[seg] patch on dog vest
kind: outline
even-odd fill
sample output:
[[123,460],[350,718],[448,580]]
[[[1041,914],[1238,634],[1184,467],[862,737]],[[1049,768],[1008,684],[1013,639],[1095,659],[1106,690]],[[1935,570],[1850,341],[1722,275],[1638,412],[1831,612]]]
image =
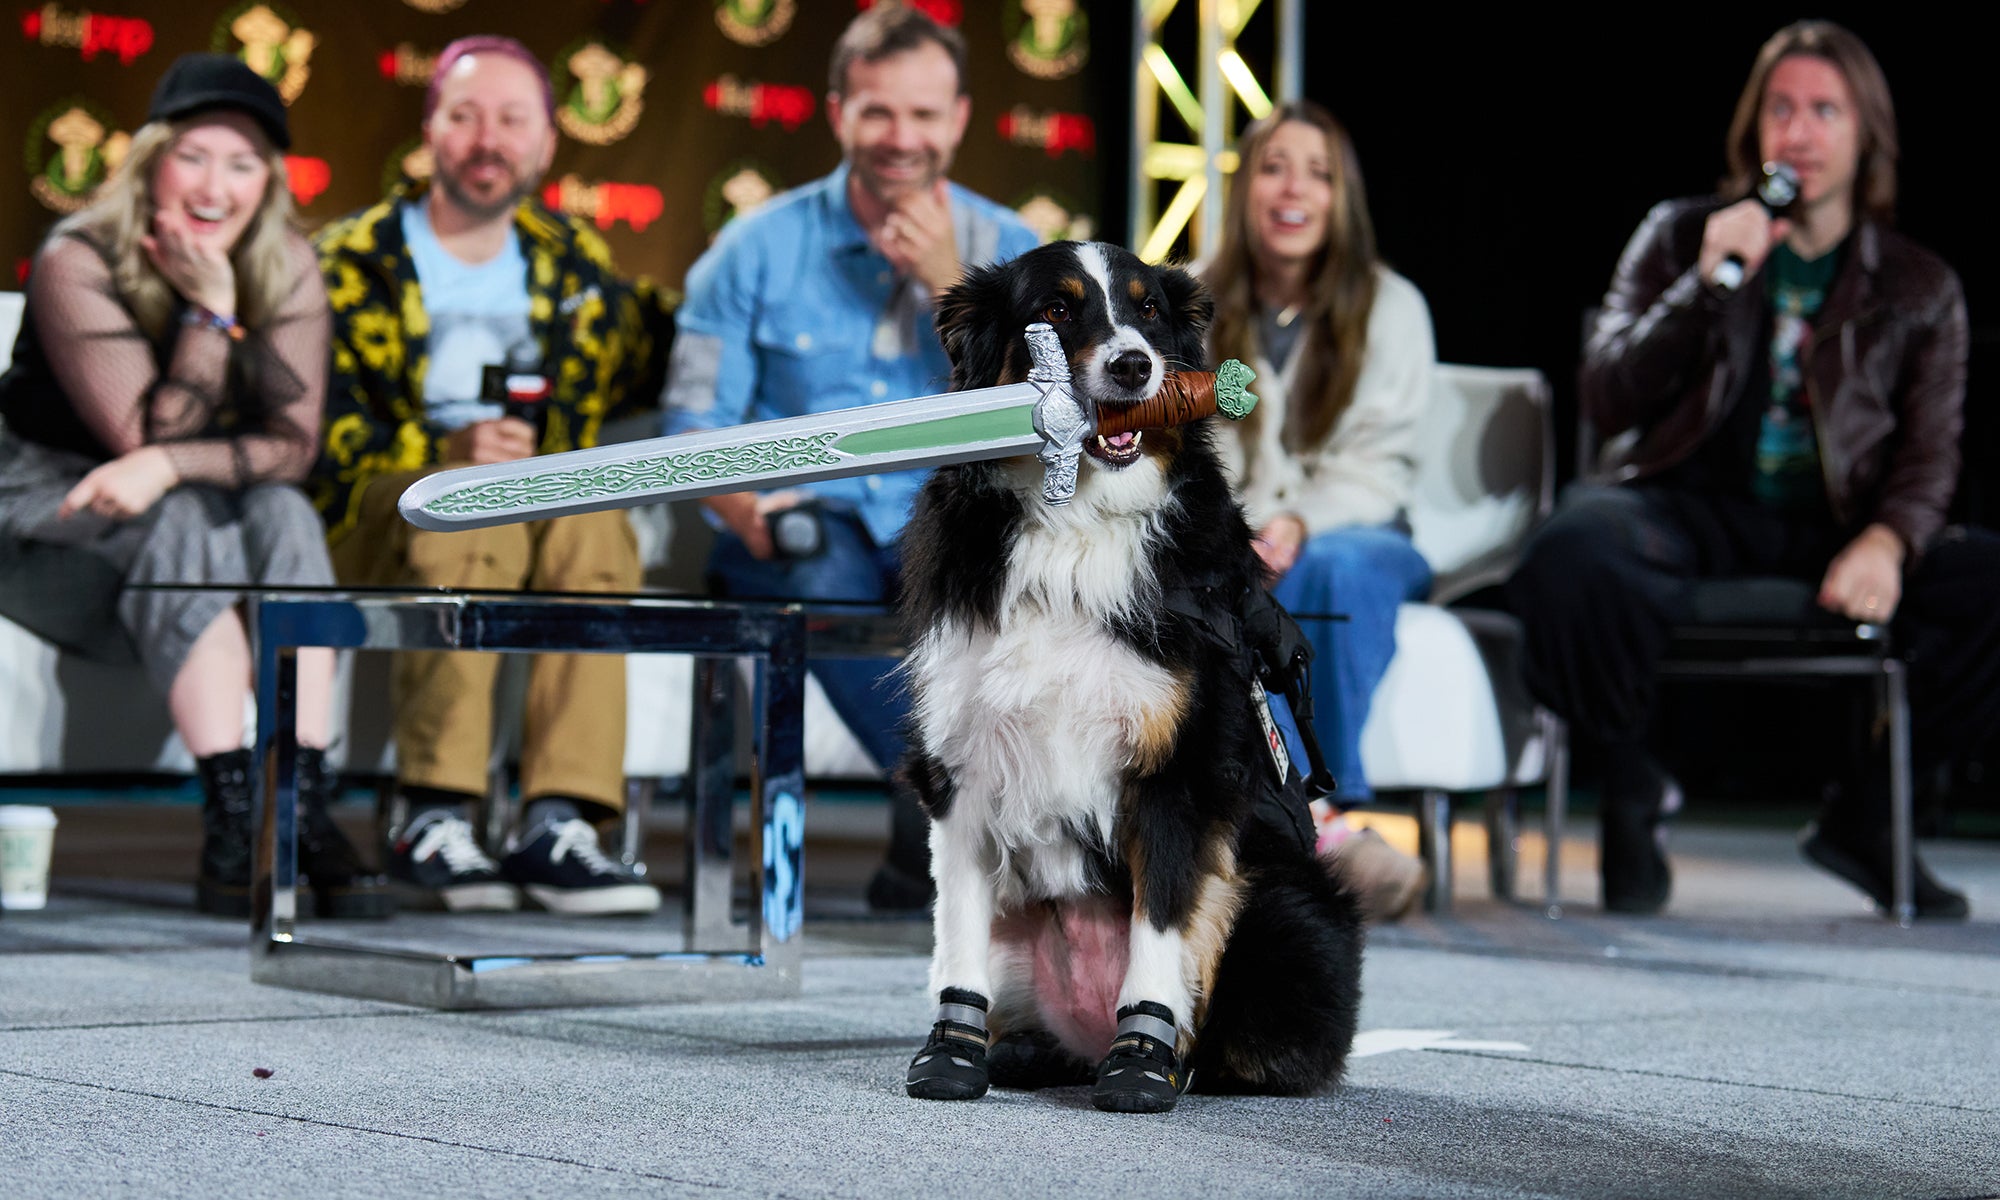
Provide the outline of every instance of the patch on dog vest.
[[1251,696],[1254,709],[1258,717],[1280,784],[1286,780],[1289,768],[1289,757],[1282,735],[1272,715],[1267,695],[1260,682],[1252,677],[1251,684]]

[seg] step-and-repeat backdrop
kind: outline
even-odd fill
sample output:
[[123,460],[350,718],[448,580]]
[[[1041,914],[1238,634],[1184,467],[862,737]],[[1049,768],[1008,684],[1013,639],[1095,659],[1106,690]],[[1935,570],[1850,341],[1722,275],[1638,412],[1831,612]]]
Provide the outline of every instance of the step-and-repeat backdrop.
[[[590,221],[607,236],[621,271],[678,290],[688,268],[723,224],[780,191],[823,175],[839,162],[824,106],[829,52],[848,19],[877,0],[107,0],[98,4],[17,0],[1,57],[0,136],[19,139],[20,153],[0,169],[0,260],[11,268],[0,287],[19,287],[37,244],[54,220],[88,202],[144,119],[153,84],[176,55],[196,50],[236,53],[275,84],[289,105],[293,137],[289,180],[308,230],[376,200],[403,176],[424,176],[430,166],[420,138],[421,101],[439,51],[456,36],[495,32],[519,38],[548,64],[558,100],[560,145],[542,190],[546,203]],[[1014,208],[1047,238],[1092,235],[1102,172],[1089,101],[1095,72],[1123,67],[1092,58],[1089,19],[1076,0],[907,0],[964,33],[973,116],[952,177]]]

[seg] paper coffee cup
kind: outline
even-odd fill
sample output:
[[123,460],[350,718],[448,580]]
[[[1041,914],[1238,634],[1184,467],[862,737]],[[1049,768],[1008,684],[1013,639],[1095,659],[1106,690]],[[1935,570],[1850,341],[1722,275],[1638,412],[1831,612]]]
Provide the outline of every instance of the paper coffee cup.
[[39,910],[46,906],[53,841],[57,819],[52,809],[45,807],[0,804],[0,910]]

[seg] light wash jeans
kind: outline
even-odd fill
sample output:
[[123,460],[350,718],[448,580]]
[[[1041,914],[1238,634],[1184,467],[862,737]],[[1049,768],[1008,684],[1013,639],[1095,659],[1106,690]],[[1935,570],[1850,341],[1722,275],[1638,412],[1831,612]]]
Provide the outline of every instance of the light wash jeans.
[[[878,548],[855,514],[827,508],[821,511],[826,550],[809,560],[757,560],[738,536],[721,529],[708,564],[714,588],[730,597],[891,603],[898,587],[900,560],[894,548]],[[841,720],[885,773],[896,769],[905,746],[904,726],[909,712],[909,698],[902,684],[890,676],[894,659],[839,659],[810,660],[809,666]]]
[[[1314,731],[1339,788],[1330,800],[1337,808],[1364,801],[1373,796],[1360,760],[1360,742],[1373,694],[1394,655],[1397,606],[1428,595],[1433,572],[1405,533],[1393,526],[1341,528],[1310,538],[1292,568],[1272,587],[1273,596],[1297,619],[1315,651],[1310,673],[1315,714]],[[1301,775],[1310,770],[1292,713],[1282,697],[1273,697],[1272,709]],[[1309,619],[1308,615],[1346,615],[1346,620]]]

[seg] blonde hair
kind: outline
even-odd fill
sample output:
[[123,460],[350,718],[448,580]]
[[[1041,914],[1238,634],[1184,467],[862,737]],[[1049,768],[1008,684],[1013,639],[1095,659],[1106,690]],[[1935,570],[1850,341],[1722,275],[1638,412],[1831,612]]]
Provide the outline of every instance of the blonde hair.
[[[148,336],[157,340],[165,334],[176,303],[176,294],[140,243],[150,233],[154,211],[153,176],[159,160],[187,130],[204,118],[199,115],[178,120],[149,122],[137,131],[121,164],[88,206],[57,224],[50,237],[78,235],[91,242],[111,262],[115,289]],[[258,128],[253,137],[270,174],[257,211],[229,254],[237,283],[239,321],[252,330],[268,324],[298,285],[296,258],[288,243],[293,233],[294,210],[283,154]]]
[[1285,102],[1246,130],[1239,143],[1239,164],[1228,189],[1219,248],[1204,277],[1217,303],[1210,339],[1217,358],[1251,359],[1254,319],[1255,237],[1247,193],[1266,148],[1281,126],[1296,121],[1323,135],[1333,176],[1333,199],[1328,215],[1327,239],[1311,268],[1294,396],[1286,412],[1282,443],[1294,453],[1318,447],[1329,435],[1350,404],[1365,355],[1368,325],[1377,290],[1379,258],[1360,167],[1350,136],[1330,112],[1309,100]]

